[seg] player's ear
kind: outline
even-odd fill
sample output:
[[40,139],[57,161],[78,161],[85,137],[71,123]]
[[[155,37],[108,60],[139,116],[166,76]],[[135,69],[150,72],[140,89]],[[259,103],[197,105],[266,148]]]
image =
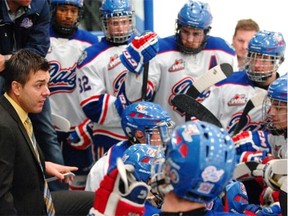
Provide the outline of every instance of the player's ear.
[[137,129],[134,135],[135,137],[138,141],[138,142],[142,143],[146,143],[146,139],[144,133],[142,131],[138,130]]

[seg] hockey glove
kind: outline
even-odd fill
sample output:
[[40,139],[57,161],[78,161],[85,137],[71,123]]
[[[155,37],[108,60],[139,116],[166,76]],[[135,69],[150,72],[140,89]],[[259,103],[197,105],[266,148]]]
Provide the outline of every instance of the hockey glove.
[[125,94],[120,94],[117,98],[114,103],[114,105],[120,117],[121,117],[124,109],[127,109],[125,108],[131,104],[131,102],[123,95]]
[[157,34],[153,32],[146,32],[140,36],[136,36],[128,45],[127,47],[120,56],[120,59],[124,66],[131,72],[138,74],[140,74],[142,70],[144,63],[148,62],[150,60],[154,57],[155,57],[159,50],[159,48]]
[[81,150],[83,150],[90,146],[93,142],[91,135],[92,133],[91,122],[89,119],[85,119],[82,123],[75,127],[74,131],[70,133],[69,137],[68,137],[70,145],[76,149]]
[[287,178],[287,159],[274,159],[269,161],[265,164],[263,164],[263,168],[261,171],[261,167],[253,172],[254,175],[263,175],[263,178],[266,184],[274,190],[280,190],[280,189]]
[[120,157],[117,161],[117,167],[111,170],[104,178],[101,182],[100,187],[96,190],[95,194],[95,198],[93,206],[88,215],[105,215],[109,216],[120,215],[133,215],[137,216],[143,215],[144,211],[144,206],[149,190],[147,185],[143,182],[137,182],[133,175],[134,167],[131,165],[124,165]]
[[257,213],[257,216],[280,216],[281,214],[281,210],[279,202],[276,202],[271,205],[267,207],[264,207],[261,211]]
[[259,213],[262,209],[260,205],[253,204],[249,204],[249,206],[248,204],[243,212],[245,215],[252,216],[256,216],[258,211]]
[[260,206],[253,204],[249,204],[246,209],[243,213],[246,215],[255,216],[280,216],[281,214],[281,210],[279,202],[277,202],[267,207],[261,208]]
[[268,134],[265,130],[265,132],[261,131],[252,131],[254,132],[248,131],[244,131],[242,132],[241,132],[232,137],[232,139],[235,145],[236,151],[238,155],[244,152],[245,151],[260,151],[258,150],[264,151],[262,150],[270,152],[271,150],[271,148],[268,142]]
[[245,151],[240,154],[238,154],[236,155],[237,161],[238,163],[245,162],[256,161],[254,162],[262,163],[262,159],[263,161],[268,155],[267,151]]
[[271,205],[272,203],[279,202],[279,192],[281,191],[275,191],[271,188],[269,187],[265,187],[261,193],[259,200],[261,205],[264,206],[264,205],[268,206],[266,205]]

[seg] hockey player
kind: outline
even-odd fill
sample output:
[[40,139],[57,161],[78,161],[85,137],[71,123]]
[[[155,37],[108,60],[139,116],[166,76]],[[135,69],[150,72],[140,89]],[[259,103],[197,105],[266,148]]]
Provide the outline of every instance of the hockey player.
[[[132,8],[130,0],[104,0],[100,9],[102,28],[104,35],[99,44],[96,44],[84,50],[82,58],[78,65],[77,76],[77,86],[80,99],[80,104],[85,114],[93,123],[93,134],[95,145],[94,147],[96,160],[100,158],[113,144],[127,139],[120,124],[121,120],[120,117],[123,109],[132,102],[139,101],[141,98],[142,74],[141,73],[144,63],[148,61],[155,56],[158,50],[157,35],[151,32],[132,39],[134,31],[134,12]],[[126,56],[125,60],[133,62],[135,69],[129,71],[122,65],[119,56],[125,51]],[[130,44],[128,40],[132,40]]]
[[[217,117],[230,134],[232,134],[241,116],[247,101],[258,93],[265,94],[269,85],[279,76],[277,70],[284,60],[284,55],[286,44],[282,34],[278,32],[268,31],[258,31],[250,41],[248,47],[248,57],[245,71],[241,71],[233,74],[224,80],[212,86],[203,92],[201,94],[197,99]],[[250,111],[245,119],[246,121],[242,130],[256,130],[261,128],[263,122],[262,115],[259,115],[259,111],[261,113],[262,106],[259,107]]]
[[82,150],[76,149],[68,139],[70,133],[74,131],[76,128],[81,127],[79,131],[86,131],[85,115],[79,104],[78,92],[76,90],[76,70],[77,62],[83,51],[87,47],[98,42],[97,37],[91,33],[85,30],[79,29],[78,25],[81,19],[83,11],[83,0],[51,0],[51,16],[50,39],[51,45],[48,53],[46,57],[50,64],[50,74],[51,78],[49,84],[50,94],[51,111],[69,120],[71,124],[71,127],[69,131],[62,131],[56,128],[59,142],[61,143],[64,160],[66,165],[76,166],[80,169],[75,173],[76,175],[73,182],[70,183],[70,189],[84,189],[86,176],[94,163],[92,153],[91,138],[88,133],[89,132],[80,134]]
[[[134,170],[133,174],[137,181],[141,181],[145,182],[150,187],[151,174],[151,170],[153,166],[163,163],[164,155],[163,148],[158,146],[154,146],[147,144],[134,144],[127,149],[124,153],[122,157],[124,164],[129,164],[133,166]],[[144,216],[150,216],[155,214],[159,214],[161,205],[161,200],[159,200],[157,194],[155,197],[150,191],[146,199],[145,206]]]
[[[263,114],[266,115],[265,120],[265,126],[264,131],[244,131],[233,137],[235,143],[237,155],[239,153],[241,159],[245,158],[246,159],[241,161],[255,161],[267,164],[265,170],[268,174],[263,176],[264,180],[268,186],[272,185],[272,190],[270,186],[264,189],[261,195],[261,200],[262,204],[267,204],[275,202],[280,201],[282,213],[283,215],[287,215],[287,161],[286,164],[286,168],[282,165],[278,167],[283,169],[286,174],[286,183],[281,176],[268,172],[269,163],[275,166],[276,165],[275,161],[270,159],[287,159],[287,87],[288,83],[287,81],[288,75],[286,74],[272,82],[268,89],[267,96],[264,101],[263,108]],[[269,135],[264,138],[264,137],[260,135],[265,133]],[[265,152],[272,154],[269,158]],[[272,179],[271,182],[270,184],[270,178]],[[276,185],[276,191],[274,190]],[[278,196],[280,191],[280,197]],[[254,189],[253,193],[255,193]]]
[[[235,167],[235,151],[232,140],[226,131],[208,123],[199,121],[193,121],[177,127],[172,133],[170,141],[168,141],[166,150],[165,161],[162,165],[156,167],[155,176],[152,176],[151,182],[155,181],[155,186],[158,191],[165,194],[160,215],[237,215],[232,213],[209,211],[205,208],[205,203],[212,201],[215,197],[221,193],[228,181],[232,178],[232,174]],[[102,214],[116,215],[120,212],[124,215],[142,215],[144,211],[145,195],[148,190],[139,182],[133,181],[132,174],[133,170],[128,167],[119,166],[107,174],[101,183],[101,187],[96,192],[96,198],[94,202],[94,208]],[[122,187],[123,183],[128,186],[121,191],[119,191]],[[122,175],[126,171],[126,175]]]
[[[273,140],[269,140],[270,144],[272,147],[272,154],[277,158],[287,158],[287,95],[288,89],[287,85],[288,85],[287,79],[288,73],[282,76],[276,80],[269,86],[267,96],[264,102],[264,113],[266,114],[266,118],[265,127],[277,140],[272,144]],[[281,138],[283,138],[282,140],[281,142]]]
[[[152,164],[157,160],[160,164],[164,159],[163,154],[158,151],[158,147],[145,144],[134,144],[127,149],[124,153],[122,159],[118,158],[117,163],[113,166],[109,175],[106,175],[100,189],[95,193],[95,197],[93,205],[89,213],[89,216],[100,215],[144,215],[146,216],[159,215],[160,209],[152,205],[151,202],[148,186],[148,182],[150,178]],[[116,189],[114,195],[110,196],[113,200],[115,198],[111,196],[118,196],[117,192],[121,193],[125,193],[126,187],[130,187],[130,183],[135,184],[135,194],[139,200],[143,201],[143,205],[140,206],[136,204],[134,205],[131,201],[123,199],[121,205],[117,203],[112,202],[107,205],[103,204],[106,202],[106,198],[105,194],[111,190],[110,188],[114,184]],[[118,168],[119,170],[120,178],[113,179],[110,176],[112,173],[113,177],[118,175]],[[133,196],[133,189],[131,194],[126,193],[129,196]],[[130,172],[125,176],[126,169]],[[142,190],[139,195],[139,189]],[[124,163],[120,163],[123,159]],[[136,212],[138,214],[131,214]]]
[[111,147],[104,156],[97,161],[92,168],[88,176],[85,190],[94,191],[98,188],[101,181],[107,172],[111,167],[115,166],[117,157],[122,157],[125,150],[130,146],[137,143],[145,143],[157,146],[162,144],[165,139],[160,137],[159,129],[167,134],[171,131],[175,124],[171,121],[171,117],[169,115],[160,105],[150,102],[140,101],[142,102],[136,102],[128,106],[123,112],[121,120],[121,124],[123,129],[125,133],[129,140],[122,141]]
[[221,38],[208,35],[211,28],[212,19],[212,15],[208,4],[195,0],[191,0],[183,6],[179,12],[176,24],[175,35],[164,38],[159,40],[159,54],[150,62],[149,73],[158,72],[159,74],[158,80],[151,80],[156,87],[156,92],[154,102],[159,104],[170,113],[173,121],[175,121],[176,125],[183,124],[185,121],[184,113],[177,109],[171,102],[175,95],[186,92],[193,82],[198,79],[210,69],[215,66],[222,63],[228,63],[233,66],[236,71],[237,65],[237,59],[233,48],[225,41]]
[[264,158],[270,155],[274,158],[287,158],[287,112],[286,108],[287,104],[287,73],[277,79],[269,85],[267,95],[264,100],[263,107],[263,113],[265,121],[263,130],[251,131],[243,131],[233,136],[233,140],[235,144],[237,155],[238,153],[238,162],[242,162],[255,161],[261,163]]
[[286,108],[287,104],[287,73],[274,81],[270,85],[268,89],[267,95],[264,100],[263,107],[263,113],[265,121],[263,130],[253,131],[244,131],[237,134],[233,136],[233,140],[235,144],[236,150],[240,157],[239,162],[245,162],[251,160],[260,162],[267,154],[260,154],[258,158],[256,153],[253,158],[251,154],[250,159],[246,153],[246,152],[250,152],[265,151],[271,154],[275,158],[287,158],[287,112]]
[[[160,149],[158,147],[147,144],[134,144],[129,147],[123,154],[122,159],[125,165],[131,169],[133,175],[137,181],[142,182],[148,185],[150,181],[151,177],[151,172],[152,164],[162,163],[164,159],[164,152]],[[159,201],[150,191],[145,201],[144,214],[142,215],[146,216],[159,215],[160,207],[157,202]],[[95,195],[95,206],[99,202],[98,198],[101,199],[101,190],[99,190]],[[89,215],[98,215],[99,213],[94,206],[90,209]],[[116,208],[111,206],[109,213],[113,211],[111,209]],[[110,168],[113,169],[115,168],[116,164]],[[121,213],[116,215],[122,215]],[[107,184],[108,188],[110,186]],[[100,194],[99,197],[98,196],[99,192]]]

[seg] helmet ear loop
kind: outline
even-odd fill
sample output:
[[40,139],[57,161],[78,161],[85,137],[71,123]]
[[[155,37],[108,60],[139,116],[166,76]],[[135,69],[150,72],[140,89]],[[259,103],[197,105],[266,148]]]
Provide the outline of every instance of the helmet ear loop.
[[210,25],[207,29],[204,29],[204,32],[205,36],[209,34],[209,33],[212,28]]
[[175,35],[179,34],[180,30],[182,26],[182,25],[178,23],[178,20],[176,20],[175,25]]
[[[134,144],[139,143],[143,143],[143,141],[140,141],[137,134],[142,133],[140,134],[144,134],[141,136],[145,136],[145,139],[148,139],[147,138],[145,132],[141,131],[143,130],[137,129],[134,134],[133,136],[130,132],[129,141]],[[150,143],[147,143],[147,140],[146,140],[146,144],[148,144]]]
[[77,20],[74,25],[76,26],[74,27],[78,27],[80,23],[80,22],[83,18],[84,16],[84,12],[83,8],[78,7],[78,16]]

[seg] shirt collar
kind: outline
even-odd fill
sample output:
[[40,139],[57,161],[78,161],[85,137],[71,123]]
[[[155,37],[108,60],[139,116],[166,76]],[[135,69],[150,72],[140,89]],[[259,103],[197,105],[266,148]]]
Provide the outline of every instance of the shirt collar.
[[7,2],[7,0],[5,0],[5,2],[9,16],[11,17],[11,16],[13,17],[14,15],[15,19],[21,16],[26,13],[30,8],[31,10],[31,6],[30,4],[27,6],[23,6],[18,9],[15,13],[12,13],[9,6]]
[[16,103],[7,93],[4,93],[4,97],[9,101],[17,113],[20,118],[21,121],[24,125],[24,123],[26,120],[28,116],[28,113],[27,112],[23,110],[23,108]]

